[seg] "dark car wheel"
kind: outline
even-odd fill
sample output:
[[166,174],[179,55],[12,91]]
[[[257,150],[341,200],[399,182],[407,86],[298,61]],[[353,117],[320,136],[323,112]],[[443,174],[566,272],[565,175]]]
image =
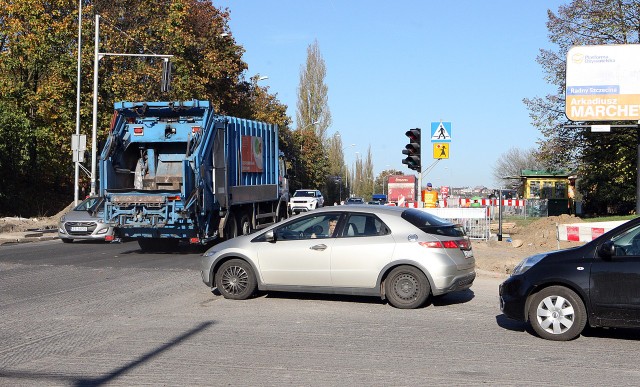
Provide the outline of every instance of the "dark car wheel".
[[427,277],[418,269],[411,266],[401,266],[392,270],[385,281],[385,291],[386,297],[391,305],[397,308],[406,309],[411,309],[420,307],[425,303],[430,293],[430,287]]
[[228,217],[225,226],[225,233],[224,238],[228,240],[234,238],[238,236],[238,229],[236,219],[234,215],[232,214],[228,214]]
[[223,263],[217,271],[215,278],[215,283],[218,290],[225,298],[239,300],[247,299],[255,293],[257,286],[256,277],[250,265],[244,261],[239,259],[233,259]]
[[252,230],[250,217],[247,213],[243,213],[240,219],[239,224],[240,227],[239,231],[239,235],[248,235]]
[[573,339],[579,336],[586,324],[587,320],[587,316],[585,306],[581,299],[574,291],[562,286],[552,286],[542,290],[534,295],[530,303],[528,314],[529,320],[532,327],[539,336],[545,339],[559,341],[564,341]]

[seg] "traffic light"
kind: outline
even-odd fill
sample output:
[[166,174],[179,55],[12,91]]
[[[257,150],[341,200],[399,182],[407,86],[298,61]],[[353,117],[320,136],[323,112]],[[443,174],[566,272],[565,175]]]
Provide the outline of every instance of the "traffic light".
[[408,130],[405,134],[409,139],[410,143],[405,146],[405,148],[402,153],[408,156],[401,162],[407,165],[411,169],[417,171],[419,174],[421,171],[421,134],[420,136],[421,130],[418,128]]

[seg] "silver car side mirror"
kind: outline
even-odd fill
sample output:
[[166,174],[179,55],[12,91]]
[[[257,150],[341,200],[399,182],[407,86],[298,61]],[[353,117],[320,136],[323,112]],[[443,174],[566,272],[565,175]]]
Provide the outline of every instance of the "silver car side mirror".
[[265,233],[265,238],[267,242],[275,242],[276,240],[273,229]]

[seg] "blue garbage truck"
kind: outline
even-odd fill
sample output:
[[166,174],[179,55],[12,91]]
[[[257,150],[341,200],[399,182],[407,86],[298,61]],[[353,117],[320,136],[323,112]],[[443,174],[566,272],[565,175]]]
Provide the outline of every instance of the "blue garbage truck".
[[180,241],[199,244],[206,244],[217,239],[228,239],[268,225],[288,216],[287,207],[289,196],[284,157],[279,150],[278,127],[268,123],[215,114],[209,101],[193,100],[166,102],[115,102],[110,132],[102,149],[99,161],[100,193],[105,199],[104,221],[114,225],[114,239],[137,240],[142,250],[166,250],[177,246]]

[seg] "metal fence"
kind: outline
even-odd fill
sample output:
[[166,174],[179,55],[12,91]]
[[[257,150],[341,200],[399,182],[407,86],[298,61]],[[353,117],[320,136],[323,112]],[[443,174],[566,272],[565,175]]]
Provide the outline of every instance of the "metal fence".
[[490,236],[490,223],[489,210],[486,208],[454,208],[448,207],[446,208],[420,208],[424,211],[450,221],[453,223],[462,225],[470,239],[488,240]]
[[454,223],[461,224],[470,238],[486,240],[490,238],[491,234],[490,228],[491,222],[498,222],[500,215],[501,210],[503,219],[548,217],[549,209],[550,204],[548,199],[521,199],[515,200],[503,199],[502,206],[499,206],[498,199],[481,199],[473,203],[469,203],[469,199],[452,196],[447,199],[446,207],[442,208],[422,208],[426,211]]

